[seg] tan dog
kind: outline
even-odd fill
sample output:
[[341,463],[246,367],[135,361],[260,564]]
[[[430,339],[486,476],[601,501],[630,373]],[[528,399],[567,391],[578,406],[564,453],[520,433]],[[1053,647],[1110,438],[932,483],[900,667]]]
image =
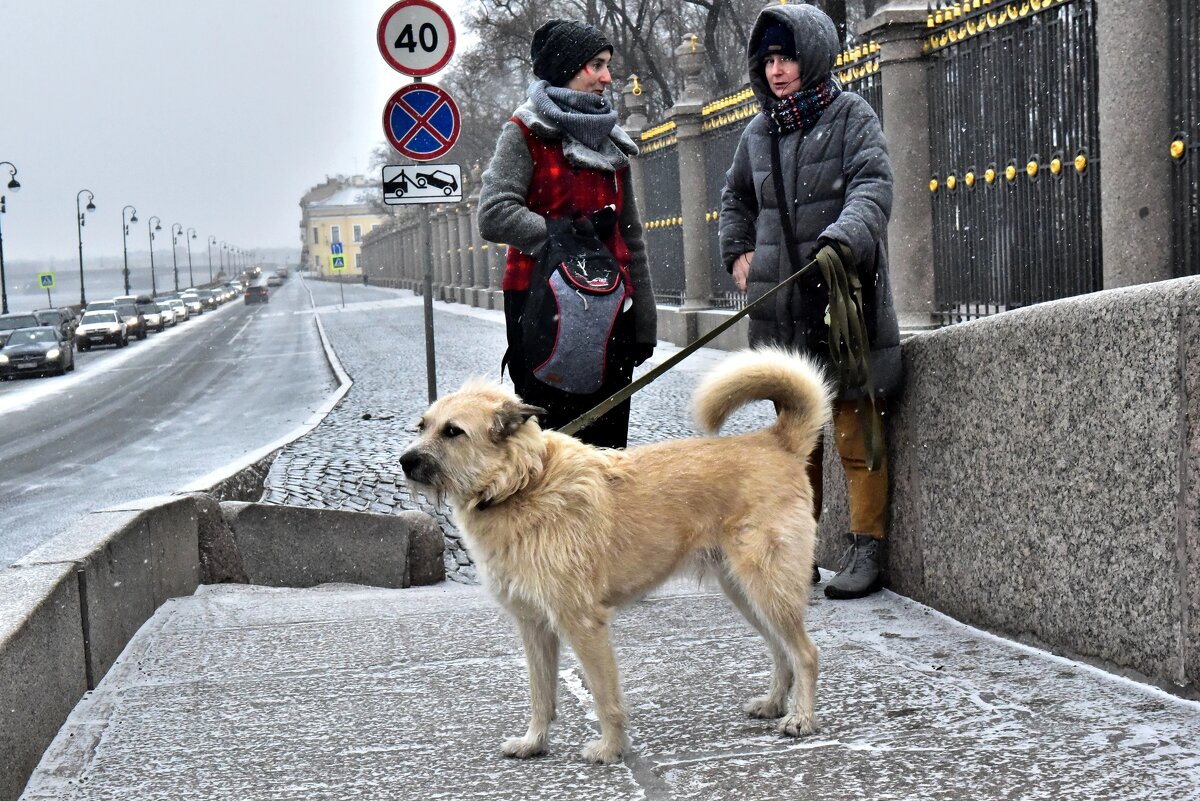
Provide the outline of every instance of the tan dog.
[[775,664],[768,692],[743,707],[752,718],[782,718],[778,730],[793,737],[816,731],[814,708],[818,653],[804,627],[816,527],[805,463],[830,415],[831,391],[817,366],[781,350],[759,350],[731,356],[702,382],[693,401],[701,430],[716,431],[734,410],[753,400],[774,400],[779,419],[767,429],[739,436],[673,440],[623,451],[593,448],[561,433],[541,430],[534,416],[540,412],[497,384],[476,380],[434,403],[421,418],[419,437],[400,459],[410,482],[449,502],[495,597],[515,617],[523,640],[531,684],[532,716],[526,735],[505,741],[503,754],[522,758],[544,753],[555,712],[560,636],[570,644],[583,668],[601,723],[601,738],[586,745],[582,755],[591,762],[615,763],[627,747],[626,718],[608,626],[613,614],[689,564],[711,568],[732,601],[766,640]]

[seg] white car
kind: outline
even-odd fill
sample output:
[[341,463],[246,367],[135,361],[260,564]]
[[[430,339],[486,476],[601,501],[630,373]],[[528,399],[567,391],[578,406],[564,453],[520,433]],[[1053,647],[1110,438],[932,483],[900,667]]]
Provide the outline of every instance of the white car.
[[128,345],[128,329],[121,315],[115,310],[86,311],[76,329],[76,344],[80,351],[90,350],[95,345],[111,344],[117,347],[124,347]]
[[174,298],[164,299],[159,301],[160,305],[171,309],[174,313],[176,323],[189,319],[190,312],[187,306],[181,300]]
[[187,308],[190,314],[199,315],[203,313],[204,302],[200,296],[195,294],[183,294],[180,299]]

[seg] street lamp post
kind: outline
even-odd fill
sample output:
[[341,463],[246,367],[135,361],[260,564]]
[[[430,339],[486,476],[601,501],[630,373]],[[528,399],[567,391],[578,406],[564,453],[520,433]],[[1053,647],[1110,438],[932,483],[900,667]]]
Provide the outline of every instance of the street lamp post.
[[225,273],[225,261],[224,257],[226,248],[227,248],[226,244],[223,240],[221,243],[220,260],[220,265],[221,273]]
[[213,279],[211,256],[212,247],[217,241],[214,235],[209,235],[207,239],[208,264],[209,274],[209,282],[212,283]]
[[180,233],[183,229],[182,224],[176,223],[171,226],[173,264],[174,274],[174,288],[177,293],[179,290],[178,269],[176,252],[177,236],[176,228],[178,227]]
[[[80,280],[80,303],[82,307],[86,308],[87,303],[86,298],[84,280],[84,273],[82,249],[82,235],[81,230],[85,223],[85,211],[90,212],[95,210],[94,199],[94,195],[90,190],[82,189],[77,194],[77,229],[79,256]],[[89,196],[89,200],[84,210],[81,210],[79,205],[81,197],[85,193]]]
[[155,237],[154,231],[161,231],[160,219],[156,216],[152,216],[148,221],[148,225],[150,249],[151,281],[152,279],[152,296],[157,298],[153,245]]
[[[124,266],[123,276],[124,280],[124,294],[129,295],[131,290],[130,277],[130,272],[128,264],[127,239],[129,231],[129,225],[137,222],[136,209],[131,205],[127,205],[122,209],[123,231],[123,244]],[[132,211],[131,219],[125,220],[125,211]]]
[[[0,313],[5,314],[9,313],[3,255],[3,244],[2,231],[0,231],[0,309]],[[7,185],[8,189],[15,193],[20,190],[21,184],[16,180],[17,168],[11,162],[3,161],[0,165],[10,167],[10,180]],[[0,195],[0,216],[5,212],[5,197]]]
[[184,236],[187,243],[188,256],[189,281],[191,286],[195,286],[194,278],[193,276],[192,257],[190,245],[190,241],[196,238],[196,233],[194,229],[188,227],[187,231],[191,236]]

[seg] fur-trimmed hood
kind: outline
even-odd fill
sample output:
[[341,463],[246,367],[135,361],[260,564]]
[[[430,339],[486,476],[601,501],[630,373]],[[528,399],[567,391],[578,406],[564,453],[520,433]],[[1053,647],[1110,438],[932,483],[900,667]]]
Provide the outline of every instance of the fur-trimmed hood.
[[554,122],[546,117],[537,110],[533,100],[527,100],[512,114],[533,133],[541,138],[562,140],[564,154],[568,161],[577,166],[608,171],[619,169],[627,163],[629,158],[639,153],[639,147],[619,125],[613,127],[603,152],[593,150],[569,135]]

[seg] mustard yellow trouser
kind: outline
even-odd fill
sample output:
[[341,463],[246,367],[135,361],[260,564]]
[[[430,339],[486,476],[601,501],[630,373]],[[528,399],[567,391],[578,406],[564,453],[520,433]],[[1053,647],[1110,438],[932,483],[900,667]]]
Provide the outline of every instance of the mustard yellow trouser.
[[[833,407],[834,437],[848,482],[848,499],[851,533],[884,539],[888,501],[888,465],[886,449],[883,454],[882,463],[875,472],[867,469],[863,430],[864,423],[857,410],[857,401],[837,400]],[[824,446],[822,437],[810,458],[807,470],[814,493],[814,515],[819,521],[823,500],[823,460]]]

